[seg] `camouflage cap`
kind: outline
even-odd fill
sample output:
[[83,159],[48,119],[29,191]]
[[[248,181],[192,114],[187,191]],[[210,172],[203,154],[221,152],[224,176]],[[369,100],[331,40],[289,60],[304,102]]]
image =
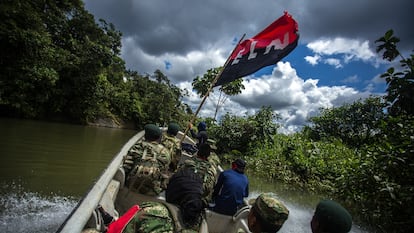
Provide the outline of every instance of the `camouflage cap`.
[[158,138],[160,137],[162,133],[160,128],[157,126],[153,124],[148,124],[144,126],[145,133],[145,137],[148,139]]
[[280,226],[287,220],[289,214],[289,210],[286,208],[284,204],[279,201],[273,193],[263,193],[257,197],[254,203],[253,208],[255,208],[257,212],[261,217],[261,218],[269,224],[273,225]]
[[350,231],[352,226],[352,218],[348,211],[338,203],[334,201],[330,200],[321,200],[317,206],[314,214],[318,221],[325,231],[329,232],[346,233]]
[[176,136],[178,132],[180,129],[179,125],[175,123],[170,123],[168,127],[167,132],[168,134]]

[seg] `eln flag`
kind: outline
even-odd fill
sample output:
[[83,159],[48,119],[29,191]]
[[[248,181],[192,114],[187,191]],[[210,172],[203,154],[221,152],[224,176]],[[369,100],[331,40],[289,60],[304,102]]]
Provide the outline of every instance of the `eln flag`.
[[266,66],[275,64],[291,52],[297,45],[299,37],[298,32],[298,25],[291,15],[285,12],[283,16],[276,20],[261,32],[250,39],[245,40],[238,45],[230,56],[229,60],[223,71],[214,86],[220,86],[253,73]]

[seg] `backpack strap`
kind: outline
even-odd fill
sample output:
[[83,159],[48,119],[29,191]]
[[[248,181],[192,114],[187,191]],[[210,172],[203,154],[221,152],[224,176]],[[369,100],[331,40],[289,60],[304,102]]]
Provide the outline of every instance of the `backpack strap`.
[[[127,195],[133,187],[138,177],[136,174],[139,173],[142,168],[139,163],[132,169],[132,170],[129,175],[130,181],[129,179],[129,184],[128,191]],[[144,149],[143,153],[142,158],[146,158],[147,150],[147,149],[145,146]],[[139,186],[135,189],[139,191],[142,187],[145,182],[141,182]]]
[[167,202],[163,202],[168,209],[173,219],[175,226],[176,232],[180,232],[184,229],[183,226],[182,221],[180,217],[180,209],[175,205]]

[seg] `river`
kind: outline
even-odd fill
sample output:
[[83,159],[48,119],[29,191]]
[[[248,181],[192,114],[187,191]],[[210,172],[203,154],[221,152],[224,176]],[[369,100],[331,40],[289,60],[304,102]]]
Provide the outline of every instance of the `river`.
[[[44,232],[55,232],[78,201],[91,187],[113,157],[136,131],[45,122],[4,118],[0,118],[0,232],[19,232],[23,233]],[[309,223],[312,217],[314,208],[321,197],[293,190],[286,185],[271,183],[256,177],[252,174],[248,174],[250,185],[250,197],[254,198],[261,192],[275,192],[286,205],[290,211],[289,217],[279,233],[298,232],[311,232]],[[360,233],[369,232],[362,230],[359,226],[354,224],[351,232]]]

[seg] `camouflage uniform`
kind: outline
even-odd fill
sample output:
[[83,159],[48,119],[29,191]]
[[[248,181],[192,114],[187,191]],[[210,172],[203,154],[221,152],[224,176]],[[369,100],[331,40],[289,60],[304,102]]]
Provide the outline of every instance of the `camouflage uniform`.
[[[174,233],[178,232],[185,233],[197,233],[199,229],[184,229],[175,224],[180,220],[174,218],[170,211],[168,207],[162,203],[158,202],[144,202],[139,206],[133,207],[117,220],[109,225],[108,229],[108,233],[118,232],[127,233]],[[129,211],[132,214],[128,214]]]
[[208,161],[207,160],[203,160],[195,156],[188,158],[182,163],[179,166],[177,170],[184,168],[189,168],[193,169],[195,173],[199,174],[199,177],[202,179],[203,183],[203,200],[205,203],[209,203],[216,180],[216,177],[217,171],[214,165]]
[[253,205],[252,208],[254,208],[257,214],[267,223],[274,226],[282,226],[287,219],[289,214],[289,210],[284,206],[284,204],[279,201],[273,193],[264,193],[260,195],[254,200],[250,200],[249,203]]
[[162,144],[168,149],[171,156],[171,162],[170,167],[172,171],[175,171],[177,167],[177,165],[181,157],[181,153],[180,140],[177,138],[173,136],[168,134],[169,133],[164,133],[161,143]]
[[[168,170],[171,162],[171,157],[169,151],[162,145],[154,141],[153,142],[143,141],[139,141],[130,149],[123,164],[127,178],[126,183],[130,188],[130,189],[146,195],[157,195],[165,189],[168,182],[169,174]],[[141,177],[137,177],[137,173],[144,173],[148,179],[145,179]],[[145,157],[143,154],[144,150],[146,152]]]

